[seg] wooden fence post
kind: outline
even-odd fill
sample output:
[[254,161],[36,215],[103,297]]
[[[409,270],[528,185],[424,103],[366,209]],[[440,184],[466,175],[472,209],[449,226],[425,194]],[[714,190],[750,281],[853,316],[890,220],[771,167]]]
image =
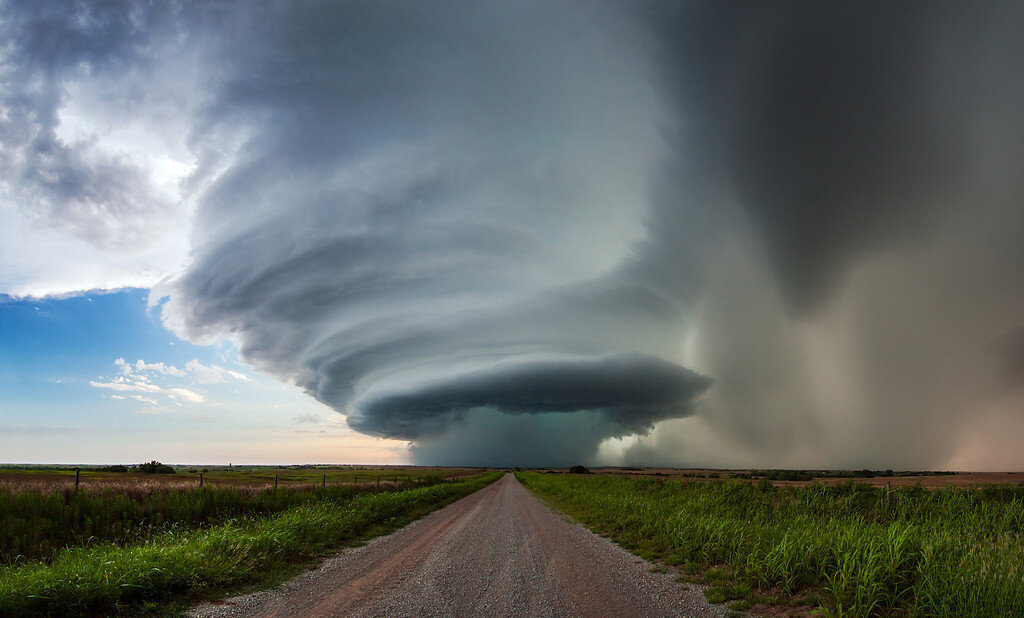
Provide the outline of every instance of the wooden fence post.
[[891,481],[887,480],[885,491],[886,505],[889,506],[891,502]]
[[326,486],[326,474],[323,475],[322,483],[322,487],[325,488]]
[[274,481],[274,489],[277,490],[278,486],[278,476],[279,475],[275,474]]
[[204,482],[203,473],[200,473],[199,476],[199,486],[201,489],[204,485]]
[[79,488],[80,478],[80,469],[76,467],[75,472],[75,489],[77,492]]
[[377,478],[376,486],[379,488],[380,486],[380,475],[378,475]]

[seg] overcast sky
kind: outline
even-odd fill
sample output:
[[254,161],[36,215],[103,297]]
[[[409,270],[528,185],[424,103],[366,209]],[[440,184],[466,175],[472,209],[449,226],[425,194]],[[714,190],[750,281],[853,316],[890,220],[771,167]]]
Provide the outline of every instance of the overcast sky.
[[84,434],[112,457],[200,461],[249,460],[520,464],[1022,469],[1024,459],[1013,438],[1024,429],[1024,86],[1024,11],[1010,2],[876,2],[79,2],[3,1],[0,28],[0,420],[5,461],[89,460],[66,449]]

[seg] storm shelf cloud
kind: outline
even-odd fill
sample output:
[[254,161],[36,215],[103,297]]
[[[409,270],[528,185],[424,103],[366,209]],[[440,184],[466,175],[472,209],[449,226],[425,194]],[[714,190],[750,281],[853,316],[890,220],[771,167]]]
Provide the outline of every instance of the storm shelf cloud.
[[[426,463],[607,463],[746,466],[997,467],[1022,465],[1005,433],[1024,429],[1020,334],[1024,324],[1024,132],[1021,37],[1024,11],[1008,2],[628,2],[170,2],[56,3],[7,1],[0,97],[0,228],[33,230],[49,249],[32,260],[4,244],[3,293],[56,293],[135,282],[149,287],[168,327],[195,343],[231,339],[248,365],[298,387],[340,413],[357,432],[412,442],[414,458]],[[53,247],[69,247],[85,284],[64,283]],[[139,360],[138,370],[171,371]]]
[[605,422],[621,426],[622,433],[627,435],[652,429],[654,421],[685,416],[691,412],[695,398],[711,384],[709,379],[658,358],[629,355],[579,361],[547,361],[477,372],[440,383],[432,382],[421,389],[379,397],[362,405],[349,419],[349,424],[360,431],[414,440],[424,433],[445,431],[435,422],[446,416],[457,418],[474,409],[489,407],[511,414],[592,411]]

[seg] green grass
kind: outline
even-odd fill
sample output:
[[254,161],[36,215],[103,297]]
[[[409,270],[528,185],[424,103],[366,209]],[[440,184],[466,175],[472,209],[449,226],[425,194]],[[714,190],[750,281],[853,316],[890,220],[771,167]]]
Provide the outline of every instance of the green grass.
[[323,488],[251,490],[233,487],[175,489],[153,488],[110,488],[76,492],[70,489],[46,492],[27,490],[14,493],[0,492],[0,566],[39,560],[48,561],[65,548],[106,543],[126,544],[139,542],[157,533],[207,526],[233,518],[263,516],[283,511],[305,503],[326,501],[343,502],[351,499],[359,490],[351,486],[334,486]]
[[608,476],[576,477],[519,473],[522,483],[575,518],[639,554],[660,558],[667,564],[680,565],[694,580],[709,584],[707,595],[717,602],[757,599],[757,591],[780,593],[791,599],[814,599],[829,616],[902,615],[969,616],[1024,615],[1024,485],[964,489],[950,488],[927,490],[917,487],[894,489],[888,502],[883,490],[853,483],[837,486],[812,485],[787,491],[767,483],[666,481]]
[[[233,518],[263,516],[283,511],[305,503],[326,501],[343,502],[362,491],[373,491],[376,486],[326,485],[283,486],[279,489],[231,486],[193,487],[169,487],[158,484],[143,486],[109,484],[78,491],[68,488],[53,490],[24,489],[20,491],[0,491],[0,566],[38,560],[49,561],[64,548],[109,542],[121,545],[139,542],[157,533],[212,525]],[[425,476],[421,482],[409,481],[408,486],[440,483],[438,476]]]
[[75,490],[76,469],[63,466],[0,466],[0,567],[38,560],[47,561],[64,548],[110,542],[122,545],[140,542],[156,533],[209,526],[231,518],[265,516],[311,501],[347,500],[358,491],[414,487],[467,476],[469,469],[401,467],[312,466],[247,466],[199,468],[179,467],[176,474],[119,473],[97,466],[80,470],[81,489]]
[[228,588],[272,581],[292,564],[309,560],[358,539],[388,531],[481,488],[501,477],[498,471],[457,482],[441,483],[400,491],[366,492],[356,494],[346,501],[326,500],[306,503],[271,516],[230,521],[206,529],[167,532],[130,547],[103,545],[67,549],[57,554],[49,565],[40,562],[0,568],[0,615],[85,614],[132,612],[146,602],[203,597]]

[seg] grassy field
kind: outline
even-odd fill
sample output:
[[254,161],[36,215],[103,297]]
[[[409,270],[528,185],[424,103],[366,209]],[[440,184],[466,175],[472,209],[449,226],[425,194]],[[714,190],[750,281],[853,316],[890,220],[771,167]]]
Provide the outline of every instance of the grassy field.
[[[649,468],[610,466],[591,468],[594,472],[634,478],[647,477],[668,479],[719,480],[731,479],[748,480],[767,480],[778,486],[797,486],[810,483],[833,484],[842,484],[852,480],[878,487],[893,486],[915,486],[919,484],[927,488],[952,486],[967,487],[994,484],[1015,484],[1024,482],[1024,472],[988,472],[936,471],[850,470],[821,469],[815,470],[774,469],[766,470],[749,469],[667,468]],[[530,468],[534,471],[545,471],[547,468]]]
[[475,473],[472,469],[458,468],[285,466],[279,467],[257,466],[200,468],[181,466],[166,474],[109,471],[98,467],[80,469],[78,491],[75,487],[76,469],[69,468],[23,466],[0,468],[0,567],[36,560],[48,561],[65,548],[108,542],[123,545],[138,542],[155,534],[210,526],[233,518],[271,515],[310,501],[346,500],[362,489],[422,486]]
[[[494,472],[445,482],[442,475],[409,474],[411,482],[378,488],[376,484],[279,489],[191,488],[182,491],[157,487],[138,497],[110,490],[42,492],[34,489],[6,494],[11,508],[33,513],[32,521],[66,517],[77,523],[100,518],[99,531],[120,520],[120,531],[142,528],[116,540],[83,536],[58,549],[56,543],[34,553],[45,555],[47,560],[16,559],[0,568],[0,615],[137,613],[164,608],[168,600],[200,598],[233,587],[278,581],[319,555],[351,542],[391,530],[495,481],[502,473]],[[0,515],[0,530],[17,527],[20,517],[10,512]],[[131,517],[141,517],[150,524],[135,525]]]
[[[344,502],[375,486],[329,485],[286,486],[279,489],[226,486],[170,488],[165,486],[110,485],[87,490],[61,489],[57,491],[26,490],[13,492],[0,492],[0,565],[8,566],[33,561],[48,562],[67,548],[109,543],[124,545],[140,542],[156,534],[207,527],[232,519],[266,516],[311,502]],[[432,477],[423,481],[409,481],[408,487],[430,485],[441,481]]]
[[736,610],[759,604],[788,607],[798,613],[820,611],[837,616],[904,615],[951,616],[997,616],[1024,615],[1024,484],[957,488],[896,487],[887,498],[885,490],[862,484],[813,484],[789,488],[773,486],[770,482],[669,480],[601,475],[568,475],[519,472],[522,483],[582,523],[643,556],[679,566],[683,577],[711,586],[706,591],[711,602],[732,601]]
[[[122,489],[132,486],[178,488],[199,486],[201,475],[204,486],[271,487],[277,482],[279,486],[325,484],[376,484],[395,483],[434,478],[455,478],[477,474],[482,470],[471,468],[435,468],[408,466],[346,466],[324,465],[262,466],[213,466],[173,465],[174,474],[150,474],[134,472],[116,472],[104,470],[110,466],[78,466],[80,488],[89,489],[113,486]],[[0,467],[0,490],[17,491],[27,489],[49,490],[74,487],[76,470],[74,466],[4,465]]]

